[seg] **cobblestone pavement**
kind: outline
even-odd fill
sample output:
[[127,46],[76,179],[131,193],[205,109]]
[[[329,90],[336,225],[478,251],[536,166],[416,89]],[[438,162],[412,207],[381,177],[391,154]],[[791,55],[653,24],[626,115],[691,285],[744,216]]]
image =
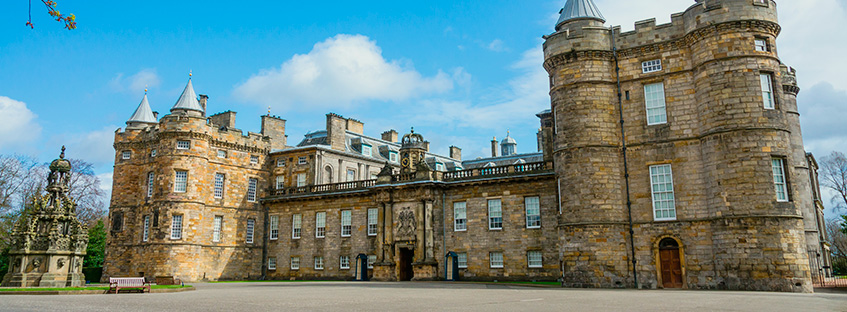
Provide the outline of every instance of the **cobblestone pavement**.
[[542,288],[506,285],[472,284],[453,284],[433,282],[257,282],[253,283],[197,283],[195,291],[157,294],[65,295],[44,296],[30,295],[0,295],[0,311],[160,311],[167,310],[190,311],[317,311],[488,311],[766,311],[847,311],[847,292],[823,291],[813,294],[753,292],[662,290],[613,290]]

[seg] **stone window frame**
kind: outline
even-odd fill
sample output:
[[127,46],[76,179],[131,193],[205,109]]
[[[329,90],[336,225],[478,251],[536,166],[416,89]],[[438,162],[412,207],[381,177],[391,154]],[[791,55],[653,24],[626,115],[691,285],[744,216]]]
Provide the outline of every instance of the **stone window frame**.
[[378,236],[378,227],[379,213],[378,208],[367,208],[367,236]]
[[292,239],[300,239],[302,234],[302,214],[296,214],[292,215]]
[[[502,198],[487,198],[486,201],[488,214],[487,212],[488,229],[491,230],[498,231],[503,229],[504,221],[503,215],[503,211]],[[492,207],[491,203],[496,200],[499,204],[499,217],[496,216],[492,216]],[[496,226],[498,223],[495,219],[499,218],[499,227]]]
[[[645,109],[647,125],[649,126],[656,125],[667,124],[668,122],[666,97],[664,87],[664,81],[657,81],[659,82],[644,83],[643,85]],[[654,121],[651,121],[651,117],[659,117],[664,116]],[[650,87],[654,87],[659,86],[660,88],[656,90],[650,90]]]
[[245,242],[248,244],[253,244],[254,242],[255,226],[255,219],[251,218],[248,218],[246,223],[246,227]]
[[[186,193],[188,188],[188,182],[189,174],[188,170],[179,169],[175,169],[174,172],[174,189],[173,189],[175,193]],[[182,173],[185,177],[180,177]]]
[[[541,211],[540,196],[536,195],[531,196],[524,196],[524,207],[526,226],[527,229],[540,229],[542,224],[541,219]],[[530,215],[530,199],[535,199],[536,209],[537,213]],[[537,217],[537,220],[530,220],[530,217]],[[537,225],[530,225],[533,224],[537,221]]]
[[656,59],[651,59],[646,61],[642,61],[641,63],[642,71],[643,74],[654,73],[663,71],[662,61],[660,57]]
[[[771,155],[771,170],[774,183],[774,189],[777,202],[791,202],[789,178],[786,169],[786,157],[777,155]],[[781,182],[777,179],[782,178]],[[782,198],[779,196],[782,195]]]
[[285,188],[284,181],[285,183],[285,176],[283,175],[278,175],[276,176],[275,177],[275,189],[279,190]]
[[[462,232],[467,231],[468,226],[467,213],[467,201],[461,201],[459,202],[453,202],[453,216],[454,232]],[[459,218],[459,214],[457,208],[460,208],[456,205],[461,205],[462,213],[463,218]],[[459,222],[460,219],[463,222]]]
[[257,202],[258,194],[258,178],[248,178],[248,187],[246,197],[247,201],[253,203]]
[[316,215],[315,230],[315,237],[318,238],[325,238],[326,236],[326,217],[327,213],[324,211],[320,211],[322,212],[316,212],[315,217]]
[[[648,167],[648,173],[650,180],[651,199],[653,216],[653,221],[673,221],[677,220],[675,192],[674,188],[672,163],[655,164]],[[668,216],[659,217],[656,213],[661,212],[668,212]],[[670,191],[664,188],[668,186],[668,181],[664,181],[664,178],[669,178]],[[660,172],[659,169],[667,168],[667,172]],[[657,186],[663,186],[661,189],[657,190]],[[668,193],[671,198],[667,198]],[[659,180],[660,176],[663,180]],[[669,206],[664,204],[670,204]]]
[[[346,171],[346,178],[345,182],[357,181],[357,171],[355,168],[349,167],[348,167]],[[351,172],[352,174],[352,179],[351,176]]]
[[130,160],[132,152],[128,150],[121,152],[121,159],[124,160]]
[[324,261],[323,256],[315,256],[314,259],[314,270],[324,270]]
[[275,257],[268,257],[268,270],[272,270],[275,271],[277,267],[277,258]]
[[769,1],[767,0],[752,0],[752,4],[756,6],[770,7],[769,6]]
[[216,199],[222,199],[224,195],[225,183],[226,179],[225,174],[217,172],[216,171],[214,179],[213,196]]
[[216,152],[216,156],[219,158],[227,158],[228,154],[226,150],[220,149],[219,148]]
[[151,171],[152,172],[148,172],[147,179],[147,185],[146,196],[147,198],[151,198],[153,194],[154,190],[155,177],[155,173]]
[[374,265],[373,265],[376,259],[376,255],[368,255],[367,258],[367,263],[366,265],[367,269],[373,269],[374,267]]
[[278,240],[279,234],[279,215],[270,215],[269,218],[269,240]]
[[223,217],[222,215],[216,215],[213,219],[213,235],[212,242],[220,242],[222,237]]
[[398,153],[394,151],[389,151],[389,161],[394,162],[398,162]]
[[298,165],[306,165],[308,164],[307,157],[305,156],[299,156],[298,159]]
[[[530,268],[543,268],[543,254],[542,250],[538,250],[537,249],[533,250],[527,250],[527,267]],[[533,255],[537,255],[537,259],[533,259]],[[534,262],[536,263],[538,264],[534,264]]]
[[758,36],[754,36],[754,51],[761,52],[771,52],[771,48],[769,40],[769,38],[764,36],[760,36],[756,35]]
[[250,155],[250,164],[258,164],[259,160],[259,156],[255,155]]
[[348,255],[343,255],[339,256],[339,268],[343,270],[349,270],[350,268],[350,256]]
[[308,185],[307,182],[306,173],[299,173],[296,175],[297,179],[297,187],[303,187]]
[[[171,216],[170,237],[171,240],[182,240],[183,236],[182,232],[184,227],[183,225],[184,219],[184,214],[175,214]],[[175,221],[180,220],[177,222]]]
[[501,251],[491,251],[493,252],[489,252],[489,268],[494,269],[503,269],[505,266],[505,260],[504,253]]
[[777,110],[777,99],[773,82],[774,82],[774,76],[773,72],[763,71],[759,71],[759,79],[762,98],[762,104],[765,110]]
[[293,270],[299,270],[300,268],[300,257],[298,256],[292,256],[290,259],[290,269]]
[[346,210],[341,210],[340,215],[340,233],[341,237],[351,237],[352,233],[352,210],[348,209],[344,209]]
[[372,147],[370,144],[362,143],[361,145],[361,149],[362,155],[370,157],[371,155],[372,157]]
[[176,149],[181,150],[190,150],[191,142],[190,140],[178,140],[176,145]]
[[149,241],[149,237],[150,215],[145,215],[144,214],[143,219],[142,241],[143,242],[147,242]]
[[152,149],[150,155],[150,157],[156,157],[157,155],[157,149]]
[[457,262],[458,268],[463,269],[467,269],[468,267],[468,253],[466,252],[457,252]]
[[279,157],[281,158],[277,158],[276,163],[276,167],[284,167],[286,162],[285,158],[283,157]]

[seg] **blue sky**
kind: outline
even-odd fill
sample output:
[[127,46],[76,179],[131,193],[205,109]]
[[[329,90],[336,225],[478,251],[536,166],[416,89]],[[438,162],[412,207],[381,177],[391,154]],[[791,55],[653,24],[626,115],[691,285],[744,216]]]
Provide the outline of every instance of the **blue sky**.
[[[110,188],[114,152],[111,146],[115,129],[122,127],[139,102],[146,84],[152,109],[164,114],[173,106],[191,71],[196,92],[210,96],[208,113],[230,110],[239,112],[237,126],[245,131],[259,132],[259,116],[268,110],[288,120],[289,144],[296,144],[306,132],[323,129],[326,113],[333,112],[365,122],[365,134],[376,136],[391,127],[404,134],[412,126],[432,142],[434,152],[446,154],[448,145],[462,146],[465,159],[487,155],[491,137],[503,138],[508,128],[518,143],[518,152],[535,152],[536,112],[549,108],[547,77],[541,65],[541,36],[552,32],[559,10],[566,0],[478,1],[318,1],[99,1],[59,0],[59,11],[77,15],[78,29],[69,31],[50,19],[43,7],[33,2],[33,30],[26,26],[27,0],[6,0],[0,15],[0,153],[32,154],[44,162],[56,157],[60,144],[68,145],[68,155],[94,163],[106,189]],[[806,147],[820,158],[836,148],[847,152],[844,100],[847,96],[846,61],[835,54],[847,48],[845,34],[822,30],[847,28],[847,0],[812,0],[804,1],[778,1],[783,31],[777,44],[782,61],[798,69],[801,114]],[[598,6],[610,24],[632,30],[634,21],[655,17],[661,23],[670,21],[670,14],[685,10],[693,1],[667,0],[634,1],[596,0]]]

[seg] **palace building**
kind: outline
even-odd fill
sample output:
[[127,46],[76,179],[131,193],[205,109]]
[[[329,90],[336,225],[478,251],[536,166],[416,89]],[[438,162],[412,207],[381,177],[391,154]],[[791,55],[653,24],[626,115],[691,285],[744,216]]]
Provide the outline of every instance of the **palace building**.
[[567,287],[724,289],[811,292],[810,260],[828,259],[824,240],[813,160],[804,153],[797,108],[795,70],[780,62],[775,41],[780,29],[773,0],[699,0],[666,24],[657,25],[653,19],[638,22],[632,32],[606,27],[604,18],[592,0],[567,0],[553,33],[545,36],[543,65],[550,77],[551,109],[538,113],[537,152],[519,154],[511,136],[491,142],[491,157],[464,161],[459,147],[450,147],[445,156],[430,150],[429,142],[413,129],[403,136],[391,129],[376,137],[366,135],[364,122],[328,113],[325,128],[307,134],[297,145],[288,145],[283,118],[262,115],[259,134],[235,129],[235,111],[206,116],[208,96],[196,95],[190,80],[169,114],[158,119],[145,96],[125,127],[114,134],[116,155],[104,276],[175,276],[184,280],[282,279],[463,280],[523,280],[560,281]]

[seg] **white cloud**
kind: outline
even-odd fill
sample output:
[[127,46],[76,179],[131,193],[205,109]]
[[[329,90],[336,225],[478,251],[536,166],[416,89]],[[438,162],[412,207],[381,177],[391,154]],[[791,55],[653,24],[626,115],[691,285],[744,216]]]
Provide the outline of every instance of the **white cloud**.
[[485,46],[486,49],[497,52],[502,52],[507,50],[503,41],[499,39],[495,39],[489,43]]
[[0,96],[0,148],[2,148],[28,142],[33,140],[39,136],[42,128],[36,121],[37,116],[33,112],[29,110],[24,102],[14,100],[8,97]]
[[822,157],[835,150],[847,152],[847,127],[844,127],[844,120],[847,120],[847,90],[835,89],[830,83],[822,82],[800,92],[798,98],[801,124],[806,150],[813,153],[818,157]]
[[158,87],[160,84],[160,79],[158,76],[156,69],[145,68],[130,76],[126,77],[125,78],[123,73],[117,73],[113,79],[109,83],[109,87],[116,92],[123,92],[125,91],[133,93],[140,93],[146,88]]
[[67,146],[68,151],[72,156],[71,157],[87,161],[93,164],[95,168],[103,168],[114,163],[115,152],[113,147],[114,139],[114,134],[118,126],[111,125],[98,130],[85,133],[69,134],[63,134],[53,138],[53,141],[56,141]]
[[448,74],[440,71],[433,77],[424,77],[411,66],[397,60],[386,60],[376,42],[365,36],[340,34],[316,44],[308,54],[297,54],[277,68],[263,70],[235,88],[234,95],[238,99],[276,107],[282,103],[282,110],[289,110],[303,107],[323,109],[329,107],[345,107],[354,102],[371,100],[394,101],[404,100],[426,94],[441,93],[453,89],[453,82]]

